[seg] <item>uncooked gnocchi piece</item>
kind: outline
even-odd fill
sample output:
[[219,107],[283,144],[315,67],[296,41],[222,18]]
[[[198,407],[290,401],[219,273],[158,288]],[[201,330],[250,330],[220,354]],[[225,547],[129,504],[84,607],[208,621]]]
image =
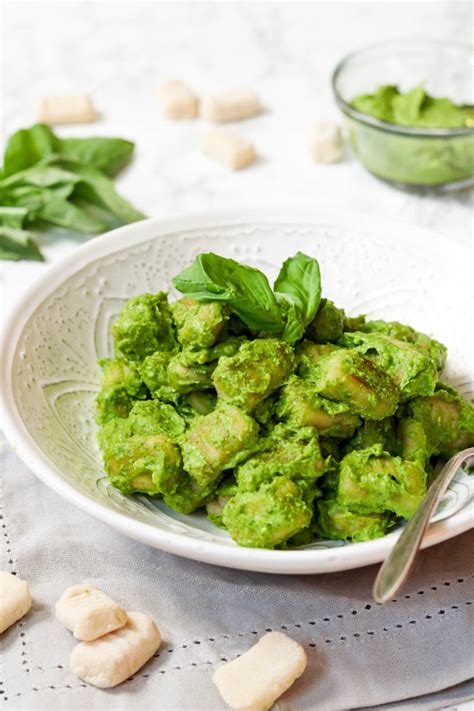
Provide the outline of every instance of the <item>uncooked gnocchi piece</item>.
[[309,144],[311,155],[314,162],[327,164],[339,161],[344,157],[342,133],[339,126],[335,122],[322,121],[315,124],[310,135]]
[[28,582],[22,580],[17,576],[5,571],[0,571],[0,634],[24,616],[31,609],[32,600]]
[[204,139],[202,147],[202,151],[204,155],[220,163],[231,170],[239,170],[248,166],[255,162],[257,155],[255,148],[252,142],[233,131],[227,130],[215,130],[207,133]]
[[271,632],[262,636],[260,640],[244,654],[220,667],[213,676],[213,680],[225,702],[233,709],[240,711],[266,711],[294,682],[304,672],[307,662],[306,654],[301,645],[280,632]]
[[161,85],[158,91],[158,98],[161,105],[162,111],[164,117],[172,120],[191,119],[195,118],[198,113],[198,99],[189,87],[184,82],[177,80],[169,80]]
[[122,627],[127,623],[127,613],[119,605],[100,590],[89,585],[77,585],[69,588],[64,592],[56,604],[56,618],[78,639],[84,641],[90,641]]
[[129,612],[126,625],[122,628],[90,642],[82,642],[75,647],[70,658],[71,671],[88,683],[100,688],[110,688],[116,686],[134,674],[150,659],[160,646],[161,636],[153,620],[145,614],[137,612]]
[[201,117],[208,121],[218,123],[236,121],[256,116],[262,112],[262,106],[259,98],[254,91],[245,89],[238,89],[224,92],[206,97],[201,101]]
[[37,115],[38,121],[48,124],[63,124],[86,123],[97,121],[99,115],[95,108],[89,96],[83,95],[76,96],[57,96],[45,97],[39,102]]

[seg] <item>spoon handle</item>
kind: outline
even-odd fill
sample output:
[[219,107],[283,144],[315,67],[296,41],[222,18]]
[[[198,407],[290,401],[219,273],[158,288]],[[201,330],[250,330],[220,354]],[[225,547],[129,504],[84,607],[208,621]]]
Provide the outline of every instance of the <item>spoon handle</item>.
[[373,589],[373,596],[376,602],[384,603],[394,596],[406,580],[409,575],[432,513],[456,472],[465,463],[474,464],[474,447],[460,452],[450,459],[442,469],[431,485],[424,499],[403,531],[395,545],[380,569],[376,578]]

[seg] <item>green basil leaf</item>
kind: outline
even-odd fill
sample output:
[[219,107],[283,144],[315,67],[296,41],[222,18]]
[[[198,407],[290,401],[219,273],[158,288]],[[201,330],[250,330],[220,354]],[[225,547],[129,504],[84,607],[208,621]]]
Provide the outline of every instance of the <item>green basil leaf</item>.
[[44,188],[62,184],[69,184],[74,185],[79,182],[80,178],[74,173],[55,166],[45,165],[37,165],[8,177],[0,181],[0,189],[11,189],[17,186],[23,186],[27,185]]
[[68,200],[57,197],[53,197],[37,210],[35,217],[45,222],[85,234],[96,234],[104,231],[106,228],[105,224]]
[[4,226],[16,229],[21,229],[29,211],[23,207],[12,207],[2,206],[0,209],[0,226]]
[[125,223],[135,222],[145,218],[145,215],[118,194],[112,181],[105,175],[98,170],[84,166],[77,165],[75,172],[81,181],[76,190],[78,196],[107,209]]
[[305,326],[300,309],[296,304],[287,297],[280,294],[276,294],[277,300],[282,310],[284,321],[284,328],[281,338],[292,345],[296,344],[304,335]]
[[36,164],[56,156],[60,159],[72,160],[87,166],[98,169],[110,176],[117,174],[130,160],[134,150],[134,143],[125,139],[112,137],[70,138],[62,139],[56,136],[49,127],[43,124],[37,124],[29,129],[23,129],[13,134],[9,140],[5,151],[3,176],[7,177],[31,167]]
[[74,186],[69,184],[60,184],[49,188],[45,188],[30,186],[18,186],[3,194],[1,199],[4,204],[14,206],[19,209],[25,209],[27,213],[24,221],[31,222],[36,219],[39,210],[50,201],[56,198],[64,200],[70,196],[73,190]]
[[11,260],[15,261],[22,260],[45,261],[37,245],[34,241],[30,232],[21,229],[17,229],[6,226],[0,226],[0,259],[5,260]]
[[283,326],[281,312],[267,279],[259,270],[212,253],[198,255],[192,265],[173,278],[172,283],[181,292],[198,301],[220,301],[228,304],[232,311],[237,314],[246,325],[253,330],[271,333],[281,333]]
[[60,144],[59,151],[62,158],[79,162],[84,165],[98,169],[110,176],[116,175],[130,160],[134,150],[134,143],[125,139],[109,137],[93,137],[89,138],[76,138],[60,139]]
[[319,265],[317,260],[299,252],[284,262],[274,285],[275,294],[282,294],[295,304],[305,327],[314,319],[320,303],[321,295],[321,282]]
[[58,140],[49,127],[43,124],[37,124],[29,129],[22,129],[13,134],[8,141],[5,151],[4,157],[3,176],[9,176],[24,170],[34,165],[56,151],[58,147]]
[[50,197],[50,191],[43,188],[28,186],[18,186],[10,191],[3,197],[2,201],[6,205],[14,206],[20,209],[24,209],[28,212],[24,220],[29,221],[34,219],[37,211],[45,204]]
[[[21,130],[11,136],[5,152],[3,168],[0,173],[0,204],[8,210],[0,215],[0,225],[18,230],[26,224],[38,221],[47,225],[55,225],[86,234],[94,234],[105,231],[121,223],[128,223],[142,219],[146,216],[118,194],[108,175],[115,175],[129,160],[135,146],[125,139],[100,137],[80,139],[59,139],[47,125],[37,124],[30,128]],[[14,248],[4,247],[0,258],[22,258],[21,254],[33,254],[34,250],[26,236],[17,235],[18,241]]]

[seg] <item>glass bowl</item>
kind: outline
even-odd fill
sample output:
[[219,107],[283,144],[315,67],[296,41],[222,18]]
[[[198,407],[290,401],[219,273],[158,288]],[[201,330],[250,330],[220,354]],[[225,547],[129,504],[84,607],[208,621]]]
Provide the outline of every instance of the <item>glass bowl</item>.
[[456,103],[473,105],[473,87],[474,49],[467,45],[412,39],[385,43],[349,54],[335,68],[332,78],[332,85],[336,101],[346,118],[351,145],[357,158],[372,174],[396,187],[414,192],[445,192],[465,188],[474,184],[474,128],[442,129],[406,127],[383,121],[355,110],[350,103],[360,93],[374,92],[380,84],[396,84],[403,92],[421,83],[429,94],[439,97],[447,97]]

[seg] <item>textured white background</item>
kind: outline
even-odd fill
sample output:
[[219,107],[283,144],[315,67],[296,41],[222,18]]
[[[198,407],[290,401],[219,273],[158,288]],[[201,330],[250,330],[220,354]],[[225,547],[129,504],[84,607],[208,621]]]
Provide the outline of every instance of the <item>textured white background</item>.
[[[3,47],[3,135],[34,122],[37,98],[47,94],[90,92],[103,116],[101,122],[92,125],[60,128],[61,135],[117,134],[137,141],[136,160],[118,182],[123,194],[152,216],[230,205],[303,199],[314,205],[336,203],[339,210],[353,209],[435,228],[453,240],[470,242],[472,227],[470,216],[473,195],[466,192],[450,197],[417,197],[392,190],[369,175],[352,159],[334,166],[317,166],[310,162],[306,148],[307,131],[315,119],[339,117],[330,92],[330,74],[336,63],[347,52],[370,43],[410,36],[471,41],[472,11],[469,2],[193,2],[21,2],[17,0],[4,3],[2,43]],[[254,86],[268,108],[264,116],[240,124],[239,129],[255,141],[262,157],[254,168],[232,175],[200,156],[198,148],[205,125],[201,122],[167,123],[160,116],[154,93],[161,80],[171,77],[183,78],[202,92],[243,85]],[[45,266],[37,263],[1,264],[1,278],[7,307]],[[45,253],[50,261],[71,249],[84,238],[68,238],[50,245],[44,237]]]
[[[416,197],[392,190],[365,173],[351,158],[337,166],[314,166],[308,158],[305,144],[307,131],[315,119],[338,117],[329,86],[330,72],[344,53],[370,43],[410,36],[471,41],[472,9],[468,2],[241,2],[237,3],[87,2],[26,3],[17,0],[3,3],[2,44],[2,135],[34,122],[36,100],[44,94],[90,92],[102,114],[101,122],[87,127],[62,128],[61,135],[117,134],[137,142],[136,160],[119,181],[121,191],[148,214],[156,216],[237,204],[305,199],[314,205],[337,204],[339,210],[357,210],[435,228],[457,242],[470,243],[472,195],[467,193],[441,198]],[[20,659],[37,664],[42,655],[40,622],[50,634],[48,606],[54,602],[48,581],[40,571],[58,569],[62,586],[69,584],[67,571],[90,576],[90,559],[77,529],[91,532],[91,546],[99,545],[98,560],[103,560],[105,547],[118,559],[117,578],[103,580],[120,596],[123,561],[138,557],[137,589],[130,602],[154,610],[156,602],[150,586],[147,600],[142,599],[145,569],[164,594],[163,583],[181,581],[175,567],[192,573],[191,589],[200,573],[205,576],[218,571],[163,555],[159,559],[148,549],[111,534],[104,526],[91,525],[91,519],[60,503],[71,529],[60,529],[69,546],[37,547],[53,510],[59,510],[58,499],[44,489],[21,464],[13,462],[9,469],[22,483],[18,493],[29,487],[44,510],[35,520],[36,529],[25,517],[21,500],[16,503],[11,538],[16,534],[18,562],[37,561],[36,588],[40,601],[24,624],[28,640],[29,628],[39,633],[27,641],[11,635],[12,673]],[[242,132],[255,140],[262,157],[256,167],[238,174],[228,174],[199,155],[198,146],[205,127],[200,121],[177,125],[161,120],[153,93],[161,80],[171,77],[186,78],[199,92],[251,84],[261,95],[267,108],[266,115],[240,125]],[[34,263],[0,264],[3,312],[47,265]],[[73,708],[66,686],[59,695],[46,689],[36,708]],[[44,251],[50,262],[73,248],[83,239],[69,237],[53,244],[43,237]],[[75,708],[103,708],[103,697],[74,690]],[[315,708],[314,696],[300,688],[291,695],[294,708]],[[165,619],[178,619],[183,613],[171,587],[165,598],[171,606]],[[435,570],[427,575],[429,554],[423,554],[419,565],[424,579],[437,580]],[[34,695],[11,700],[13,708],[31,709]],[[350,609],[347,581],[342,580],[337,599]],[[263,591],[261,578],[242,575],[239,581]],[[223,575],[235,599],[237,589],[235,572]],[[69,647],[64,636],[58,660],[65,663]],[[134,686],[125,694],[129,705],[138,703]],[[105,704],[121,709],[120,696],[111,695]],[[183,677],[176,675],[172,687],[179,696]],[[450,636],[439,631],[439,650]],[[327,582],[332,594],[338,578],[331,576]],[[161,686],[156,697],[153,688],[149,689],[159,708]],[[207,698],[207,709],[218,702],[215,696]],[[216,620],[216,627],[226,631],[226,621]],[[320,583],[308,593],[312,601]],[[448,551],[447,566],[456,556]],[[372,574],[367,570],[366,593]],[[300,598],[302,581],[296,581]],[[17,688],[26,689],[20,677]],[[93,576],[101,584],[99,572]]]

